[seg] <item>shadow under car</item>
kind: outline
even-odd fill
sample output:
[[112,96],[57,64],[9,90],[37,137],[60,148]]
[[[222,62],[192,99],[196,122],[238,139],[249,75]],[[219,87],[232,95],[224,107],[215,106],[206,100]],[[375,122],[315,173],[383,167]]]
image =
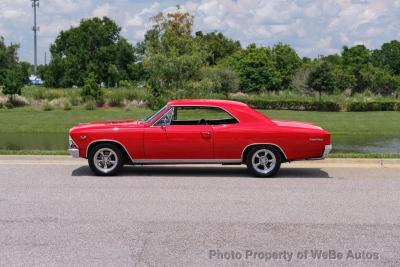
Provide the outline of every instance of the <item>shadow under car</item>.
[[[283,167],[277,175],[273,178],[257,178],[252,176],[247,170],[244,165],[240,166],[222,166],[218,165],[214,166],[187,166],[183,165],[179,166],[175,165],[138,165],[134,166],[125,166],[117,176],[130,176],[134,177],[141,176],[141,177],[148,176],[175,177],[231,177],[248,178],[265,179],[288,178],[331,178],[327,172],[318,168],[287,168]],[[88,166],[82,166],[72,171],[72,176],[95,176]]]

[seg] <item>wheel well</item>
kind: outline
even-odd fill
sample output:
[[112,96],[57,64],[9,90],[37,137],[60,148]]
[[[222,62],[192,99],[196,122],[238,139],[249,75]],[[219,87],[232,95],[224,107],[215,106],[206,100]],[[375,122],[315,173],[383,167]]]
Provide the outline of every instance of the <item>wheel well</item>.
[[283,152],[281,148],[276,145],[272,144],[253,144],[255,145],[250,145],[244,149],[242,156],[242,163],[245,163],[247,158],[248,154],[252,148],[257,147],[272,147],[276,149],[279,152],[281,159],[282,162],[286,162],[287,160],[284,153]]
[[92,148],[93,149],[96,145],[101,144],[112,144],[116,146],[120,149],[124,156],[125,162],[127,163],[131,163],[132,161],[130,156],[126,150],[125,147],[120,144],[120,143],[112,141],[95,141],[88,146],[86,155],[88,156]]

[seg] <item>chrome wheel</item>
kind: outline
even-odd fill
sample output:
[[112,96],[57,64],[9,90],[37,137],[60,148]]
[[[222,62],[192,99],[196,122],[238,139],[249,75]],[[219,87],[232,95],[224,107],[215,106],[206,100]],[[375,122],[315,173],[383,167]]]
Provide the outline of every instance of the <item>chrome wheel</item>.
[[117,167],[118,163],[118,157],[115,151],[110,148],[102,148],[98,150],[97,150],[93,158],[96,169],[103,173],[108,173],[112,171]]
[[256,172],[263,174],[267,174],[274,170],[277,161],[274,153],[271,151],[267,149],[260,149],[253,154],[251,161],[253,167]]

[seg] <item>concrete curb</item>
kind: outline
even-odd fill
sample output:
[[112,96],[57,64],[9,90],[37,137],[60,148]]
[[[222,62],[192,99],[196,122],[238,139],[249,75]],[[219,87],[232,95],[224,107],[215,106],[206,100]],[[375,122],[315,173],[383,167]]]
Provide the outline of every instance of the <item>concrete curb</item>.
[[400,159],[367,159],[341,158],[339,159],[328,159],[317,161],[298,161],[292,162],[287,165],[295,167],[329,167],[346,168],[344,167],[353,168],[364,168],[362,167],[371,168],[400,168]]

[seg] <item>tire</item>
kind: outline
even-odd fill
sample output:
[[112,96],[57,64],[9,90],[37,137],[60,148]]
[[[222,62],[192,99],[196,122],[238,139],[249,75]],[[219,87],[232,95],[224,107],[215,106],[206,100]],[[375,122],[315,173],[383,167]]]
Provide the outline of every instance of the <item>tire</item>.
[[281,157],[279,152],[276,148],[269,146],[259,146],[252,148],[249,152],[247,156],[246,161],[247,168],[252,175],[258,177],[272,177],[277,174],[280,168],[281,164]]
[[124,162],[124,157],[122,152],[119,147],[113,144],[109,144],[103,143],[105,144],[99,144],[94,147],[89,151],[88,158],[89,167],[96,175],[101,176],[112,176],[117,174],[122,167]]

